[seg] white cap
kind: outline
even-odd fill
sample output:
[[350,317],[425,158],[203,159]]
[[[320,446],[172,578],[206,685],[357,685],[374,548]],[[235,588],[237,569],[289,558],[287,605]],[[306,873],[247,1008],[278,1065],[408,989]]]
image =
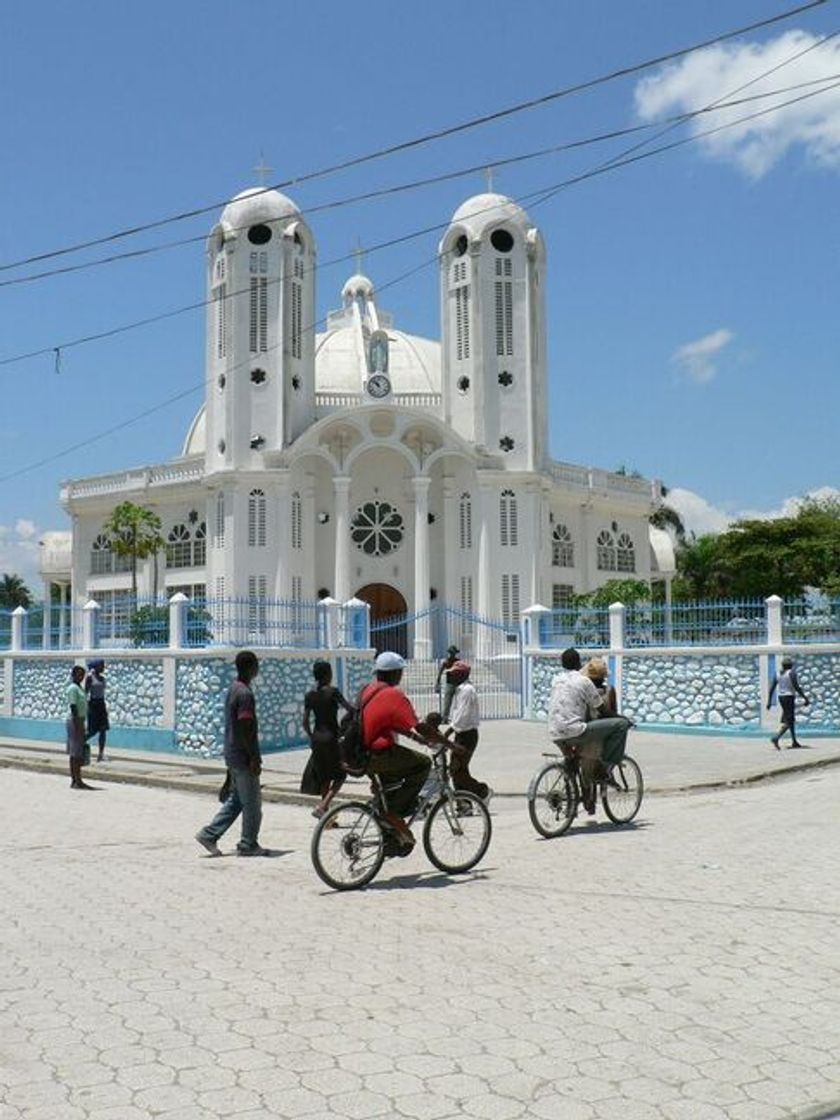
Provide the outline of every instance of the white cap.
[[386,651],[379,654],[376,659],[374,667],[376,672],[386,672],[405,669],[406,661],[399,654],[390,651]]

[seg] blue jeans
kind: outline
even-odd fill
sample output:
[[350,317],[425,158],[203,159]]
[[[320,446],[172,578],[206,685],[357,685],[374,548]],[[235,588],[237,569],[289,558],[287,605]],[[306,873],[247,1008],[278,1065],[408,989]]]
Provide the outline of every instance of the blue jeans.
[[199,834],[202,838],[218,841],[242,814],[241,838],[236,847],[240,850],[247,850],[257,848],[259,843],[258,839],[262,816],[260,777],[251,773],[248,768],[231,768],[231,792],[213,819]]

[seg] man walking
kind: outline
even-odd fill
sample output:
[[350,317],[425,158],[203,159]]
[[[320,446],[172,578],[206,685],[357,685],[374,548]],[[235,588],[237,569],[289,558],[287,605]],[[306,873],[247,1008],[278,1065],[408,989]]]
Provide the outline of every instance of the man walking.
[[589,813],[594,812],[595,800],[594,778],[600,762],[606,769],[607,781],[612,767],[624,757],[627,733],[632,721],[620,716],[598,717],[598,713],[603,709],[604,698],[589,678],[580,672],[582,661],[577,650],[571,648],[564,651],[561,656],[562,669],[553,680],[548,716],[549,735],[565,753],[571,748],[576,749],[583,763],[585,793],[584,804]]
[[260,779],[261,763],[255,700],[250,684],[259,672],[259,661],[252,651],[241,651],[236,655],[235,663],[237,676],[228,691],[225,700],[225,722],[224,755],[229,775],[229,794],[213,820],[196,834],[195,839],[213,856],[222,855],[217,842],[242,814],[241,840],[237,845],[237,856],[264,856],[270,854],[268,850],[261,847],[258,839],[262,816]]
[[450,770],[455,788],[470,791],[487,803],[493,791],[487,784],[474,778],[470,771],[470,762],[478,744],[480,715],[478,695],[470,680],[471,666],[467,662],[459,660],[451,666],[449,673],[456,685],[449,716],[450,726],[446,733],[447,739],[453,734],[455,745],[451,751]]

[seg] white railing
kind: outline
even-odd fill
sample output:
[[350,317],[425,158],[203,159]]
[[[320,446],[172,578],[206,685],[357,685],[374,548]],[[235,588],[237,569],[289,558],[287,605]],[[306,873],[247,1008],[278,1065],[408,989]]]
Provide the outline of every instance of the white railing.
[[64,485],[61,496],[63,501],[106,494],[188,483],[200,481],[205,473],[203,457],[197,461],[167,464],[159,466],[136,469],[69,482]]
[[[315,397],[316,409],[321,410],[326,410],[350,408],[357,408],[362,405],[377,403],[360,392],[318,392]],[[382,403],[408,408],[437,409],[441,407],[442,401],[442,394],[438,392],[409,392],[407,393],[395,393]]]
[[553,462],[548,465],[547,472],[557,482],[565,486],[606,494],[623,494],[645,499],[646,501],[655,500],[660,497],[660,487],[657,481],[591,468],[581,467],[565,463]]

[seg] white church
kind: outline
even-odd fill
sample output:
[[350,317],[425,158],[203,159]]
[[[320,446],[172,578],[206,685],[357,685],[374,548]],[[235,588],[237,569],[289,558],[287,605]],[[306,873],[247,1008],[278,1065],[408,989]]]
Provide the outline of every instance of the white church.
[[186,593],[191,599],[311,602],[325,598],[369,602],[372,620],[419,613],[413,632],[414,656],[430,656],[432,633],[423,620],[434,603],[517,626],[521,610],[536,603],[560,609],[575,595],[618,577],[669,581],[675,564],[669,536],[649,526],[649,516],[662,499],[658,482],[556,461],[549,456],[545,300],[546,254],[542,234],[519,205],[496,192],[472,196],[456,210],[439,246],[440,341],[406,333],[378,302],[375,284],[363,274],[349,277],[322,333],[316,333],[316,238],[293,201],[275,190],[255,187],[238,195],[225,207],[207,242],[206,390],[204,403],[189,427],[180,456],[160,464],[66,482],[60,500],[73,521],[69,557],[54,533],[41,550],[45,591],[57,583],[77,608],[93,597],[101,606],[100,625],[104,641],[123,633],[131,606],[127,563],[114,555],[102,525],[118,502],[129,500],[154,510],[162,520],[165,553],[140,565],[139,595]]

